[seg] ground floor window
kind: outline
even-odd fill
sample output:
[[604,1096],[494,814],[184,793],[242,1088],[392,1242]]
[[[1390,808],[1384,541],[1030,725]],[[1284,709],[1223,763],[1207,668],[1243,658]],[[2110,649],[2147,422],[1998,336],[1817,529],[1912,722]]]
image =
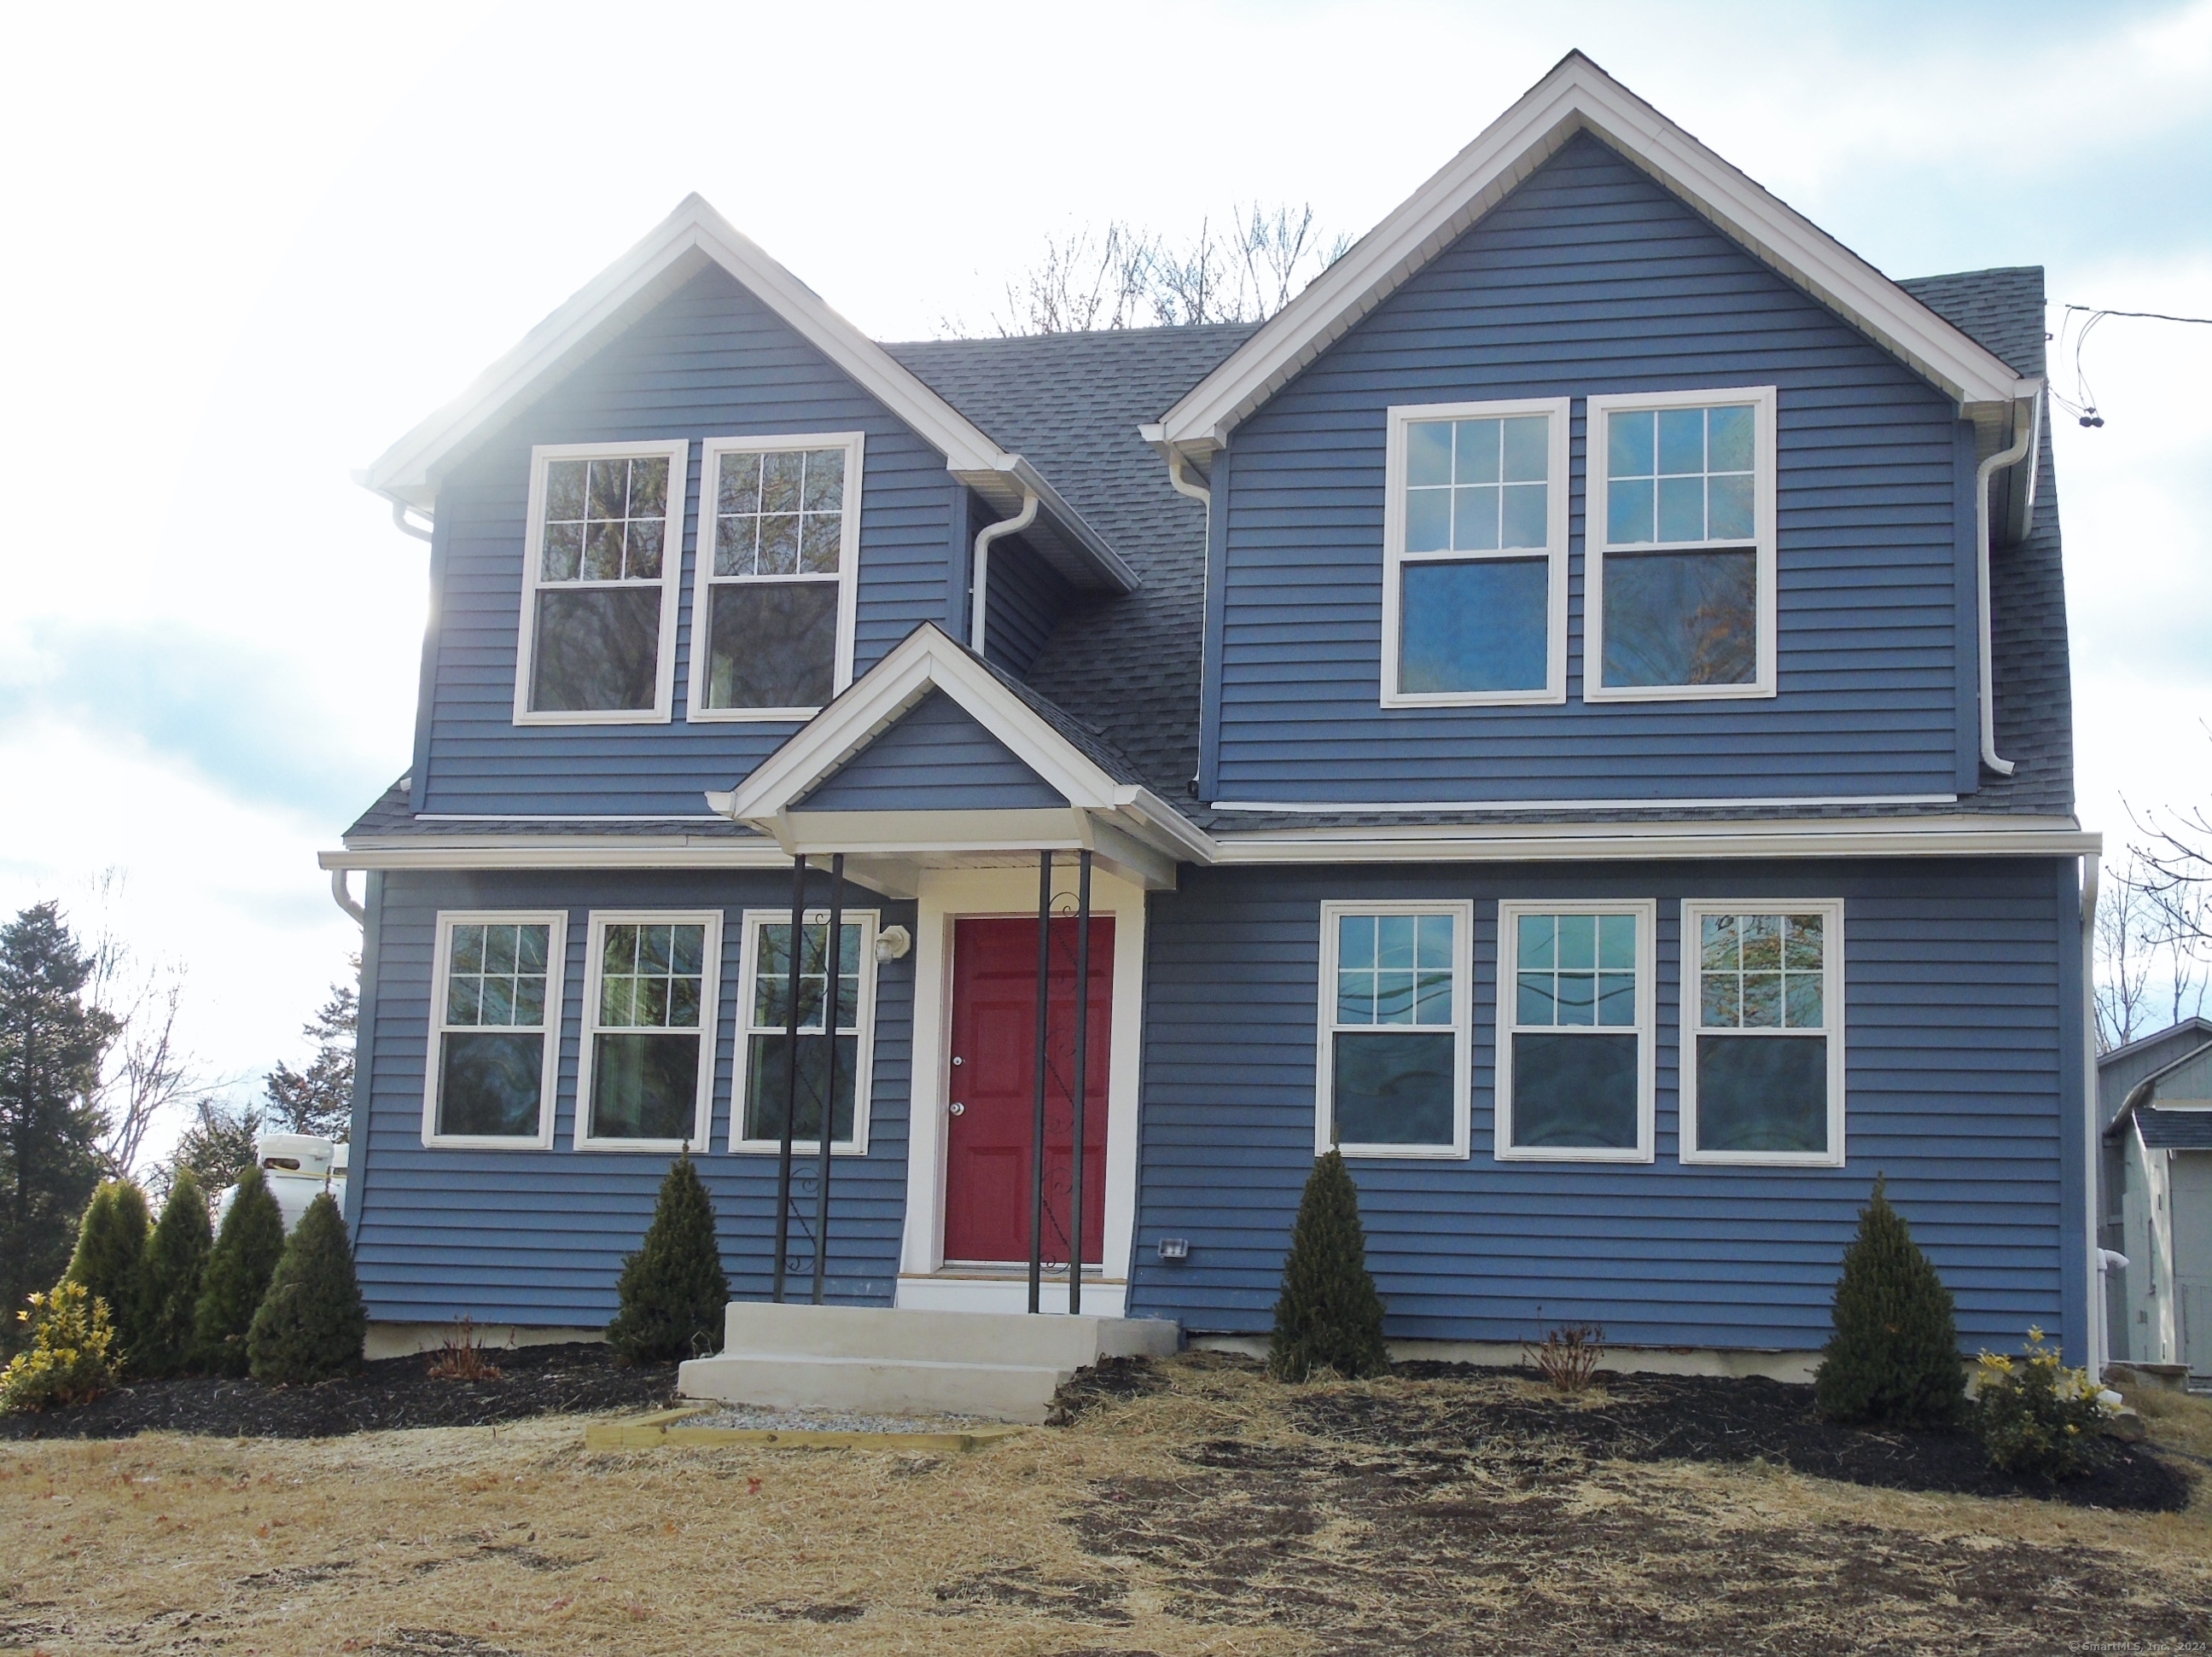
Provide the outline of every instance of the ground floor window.
[[[736,1151],[779,1150],[786,1110],[792,1108],[794,1149],[816,1153],[830,1086],[831,1044],[823,1037],[829,990],[829,916],[826,909],[808,912],[799,944],[799,1036],[796,1100],[792,1094],[790,1017],[792,932],[790,910],[747,912],[743,955],[737,1096],[742,1102],[732,1137]],[[835,1012],[836,1092],[830,1111],[833,1152],[865,1154],[875,992],[875,913],[848,910],[841,915]]]
[[1498,1047],[1496,1073],[1496,1155],[1502,1159],[1650,1162],[1654,1158],[1655,1087],[1653,962],[1656,904],[1644,901],[1568,902],[1502,902],[1499,908]]
[[1322,915],[1317,1149],[1337,1148],[1348,1156],[1465,1156],[1468,1150],[1468,1002],[1472,926],[1470,903],[1324,903]]
[[686,912],[596,912],[591,918],[576,1141],[579,1147],[672,1150],[685,1145],[703,1150],[709,1130],[721,920],[719,910]]
[[543,1147],[551,1144],[557,1044],[549,1038],[559,1027],[565,917],[559,913],[451,912],[438,915],[422,1137],[425,1144],[448,1146]]
[[1683,907],[1683,1035],[1680,1064],[1682,1161],[1840,1166],[1844,1159],[1841,971],[1842,901],[1748,903],[1686,901]]

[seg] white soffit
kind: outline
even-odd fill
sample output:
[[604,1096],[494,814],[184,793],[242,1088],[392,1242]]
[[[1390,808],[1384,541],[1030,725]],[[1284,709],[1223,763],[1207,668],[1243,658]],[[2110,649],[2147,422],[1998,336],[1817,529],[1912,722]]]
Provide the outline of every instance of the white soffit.
[[1201,455],[1221,447],[1235,426],[1411,277],[1577,134],[1588,130],[1634,163],[1778,272],[1850,320],[1965,407],[2003,404],[2035,395],[2041,384],[2017,372],[1576,52],[1560,64],[1175,405],[1160,422],[1163,442]]
[[1073,575],[1090,574],[1092,585],[1127,592],[1139,584],[1130,568],[1023,457],[1007,452],[932,388],[830,308],[820,297],[694,193],[625,255],[593,278],[454,399],[403,436],[358,477],[367,489],[423,511],[433,507],[440,471],[515,404],[544,390],[611,335],[711,262],[722,269],[946,458],[947,470],[1004,513],[1018,512],[1026,491],[1037,494],[1046,519],[1038,537],[1074,555]]

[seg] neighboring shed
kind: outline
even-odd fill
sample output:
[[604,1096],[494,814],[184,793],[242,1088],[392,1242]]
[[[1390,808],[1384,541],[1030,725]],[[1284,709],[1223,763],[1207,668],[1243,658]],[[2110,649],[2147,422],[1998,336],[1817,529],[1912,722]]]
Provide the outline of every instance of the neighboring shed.
[[2107,1280],[2113,1357],[2142,1363],[2186,1363],[2192,1377],[2212,1379],[2212,1023],[2197,1017],[2100,1059],[2100,1115],[2111,1114],[2104,1132],[2104,1210],[2107,1247],[2118,1247],[2130,1263]]

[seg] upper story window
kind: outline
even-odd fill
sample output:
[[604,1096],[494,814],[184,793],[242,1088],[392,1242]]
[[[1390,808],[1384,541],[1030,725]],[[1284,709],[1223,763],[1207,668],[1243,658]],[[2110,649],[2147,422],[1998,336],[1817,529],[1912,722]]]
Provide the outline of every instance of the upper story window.
[[1680,1065],[1681,1159],[1686,1162],[1841,1166],[1844,1161],[1844,1079],[1841,984],[1842,902],[1796,901],[1768,904],[1687,901],[1683,905],[1685,1014]]
[[542,446],[533,450],[514,717],[519,725],[665,721],[671,715],[675,645],[677,576],[680,561],[688,445],[681,440],[588,446]]
[[1654,963],[1655,904],[1649,901],[1581,902],[1501,902],[1498,1041],[1496,1092],[1496,1155],[1501,1159],[1651,1162],[1655,1155],[1656,1085]]
[[794,719],[811,716],[848,683],[852,670],[863,435],[852,434],[712,439],[702,446],[702,494],[713,510],[703,512],[694,614],[690,714],[691,719]]
[[1568,398],[1400,407],[1389,410],[1382,700],[1385,707],[1556,702],[1565,700],[1566,653]]
[[1588,603],[1583,696],[1589,701],[1763,696],[1775,695],[1775,391],[1764,388],[1589,398]]
[[438,915],[422,1137],[424,1144],[512,1148],[550,1146],[552,1137],[562,969],[565,914],[556,912],[445,913]]
[[1317,1151],[1336,1147],[1348,1156],[1463,1156],[1468,1153],[1469,1073],[1467,1032],[1472,909],[1467,902],[1423,903],[1324,903],[1322,914]]

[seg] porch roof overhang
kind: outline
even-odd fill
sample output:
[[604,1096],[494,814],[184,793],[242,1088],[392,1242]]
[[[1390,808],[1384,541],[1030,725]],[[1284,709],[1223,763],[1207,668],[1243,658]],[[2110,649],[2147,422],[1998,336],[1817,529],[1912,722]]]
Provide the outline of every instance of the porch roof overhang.
[[[786,856],[844,854],[854,877],[894,895],[910,895],[923,869],[1001,865],[1044,851],[1089,851],[1115,871],[1150,889],[1172,889],[1178,862],[1212,860],[1212,841],[1141,781],[1075,740],[984,663],[933,624],[926,622],[784,744],[733,790],[706,795],[709,809],[772,839]],[[807,795],[933,693],[941,693],[978,722],[1066,803],[1065,806],[994,809],[809,810]]]

